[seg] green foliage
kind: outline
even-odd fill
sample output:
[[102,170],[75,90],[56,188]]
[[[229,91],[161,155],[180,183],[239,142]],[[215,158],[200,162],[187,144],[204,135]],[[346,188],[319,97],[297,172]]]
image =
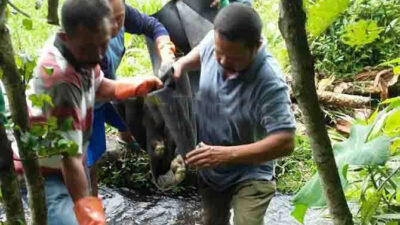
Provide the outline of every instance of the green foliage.
[[[123,151],[122,157],[115,160],[110,160],[100,163],[101,167],[98,172],[99,181],[103,184],[112,187],[124,187],[134,189],[146,195],[149,194],[159,193],[159,191],[153,183],[152,180],[150,159],[147,153],[140,151],[133,151],[130,149],[117,149]],[[162,194],[177,196],[192,196],[194,191],[193,182],[193,176],[192,171],[188,171],[187,177],[184,181],[167,192],[163,192]]]
[[396,59],[391,60],[383,63],[378,66],[389,66],[393,68],[393,71],[394,75],[400,75],[400,58],[396,58]]
[[14,49],[17,54],[23,54],[30,55],[33,60],[37,59],[38,54],[38,50],[42,48],[45,41],[59,29],[59,27],[47,24],[47,1],[43,1],[43,6],[39,10],[35,10],[35,1],[14,0],[13,4],[23,11],[29,14],[30,18],[27,18],[17,13],[14,9],[10,8],[10,15],[8,19],[8,26],[10,30],[12,40]]
[[368,224],[368,223],[372,218],[375,214],[380,202],[382,194],[377,191],[378,190],[373,190],[366,198],[361,201],[361,224]]
[[54,69],[53,67],[45,66],[44,67],[45,73],[50,76],[53,75]]
[[[138,75],[149,75],[153,74],[153,72],[150,57],[147,48],[145,38],[142,34],[141,36],[135,35],[125,34],[125,42],[126,50],[125,54],[117,71],[118,76],[126,77],[130,77]],[[127,3],[141,12],[149,15],[153,14],[159,10],[168,1],[164,0],[156,0],[152,1],[140,0],[127,0]]]
[[150,160],[147,154],[141,153],[133,153],[132,151],[128,151],[121,159],[106,162],[100,171],[99,176],[99,180],[104,184],[108,186],[115,187],[126,187],[143,190],[148,189],[152,187],[150,169]]
[[21,75],[23,80],[26,85],[32,77],[33,75],[33,71],[36,66],[36,60],[28,54],[22,53],[20,53],[15,55],[15,60],[18,70],[19,74]]
[[151,1],[143,0],[126,0],[127,3],[131,6],[139,10],[139,11],[148,15],[151,15],[155,13],[162,8],[162,6],[166,4],[169,0],[155,0]]
[[308,208],[308,206],[307,205],[297,204],[296,204],[294,209],[291,213],[291,217],[292,216],[298,221],[303,224],[304,220],[304,217]]
[[32,124],[27,132],[21,132],[21,141],[24,148],[33,150],[37,152],[40,157],[47,157],[55,155],[76,155],[79,149],[77,144],[70,140],[64,139],[58,125],[58,120],[54,117],[50,117],[46,122],[34,123]]
[[23,27],[27,30],[32,30],[33,28],[33,23],[31,19],[24,18],[22,21],[22,23]]
[[378,27],[377,22],[372,20],[359,20],[359,21],[346,25],[345,30],[345,32],[341,37],[342,42],[352,47],[355,46],[362,46],[371,43],[377,39],[378,37],[379,39],[379,35],[383,30],[383,28]]
[[[368,141],[367,139],[374,126],[369,125],[354,125],[351,130],[349,139],[342,142],[338,143],[333,146],[336,161],[343,186],[347,185],[345,165],[381,165],[385,163],[389,156],[389,140],[386,136],[381,136]],[[297,193],[293,201],[296,205],[299,204],[306,205],[309,207],[319,206],[324,206],[326,203],[322,190],[318,176],[316,173],[311,180]]]
[[29,100],[31,101],[33,106],[41,108],[45,106],[46,103],[52,107],[54,107],[54,105],[51,99],[51,96],[45,94],[35,95],[37,94],[33,94],[29,96]]
[[[393,146],[395,142],[400,136],[399,124],[400,118],[400,98],[394,98],[383,102],[380,108],[385,107],[374,114],[367,124],[353,124],[349,138],[343,142],[337,143],[333,146],[334,150],[335,158],[338,168],[342,184],[346,191],[346,198],[359,202],[360,206],[360,212],[356,218],[363,224],[372,224],[384,220],[383,218],[377,219],[376,214],[381,214],[392,213],[395,205],[399,205],[400,194],[397,193],[398,189],[396,184],[399,184],[400,179],[397,173],[400,169],[400,165],[391,163],[393,158],[398,154],[398,145],[393,151]],[[326,205],[325,199],[322,190],[318,177],[315,175],[296,195],[293,201],[295,205],[295,209],[291,214],[301,222],[305,213],[304,207],[321,207]],[[385,207],[382,206],[384,201]]]
[[[336,77],[348,77],[358,72],[367,66],[374,66],[399,57],[400,51],[400,29],[398,25],[400,21],[400,0],[389,0],[385,1],[377,0],[352,0],[347,10],[342,13],[321,35],[315,38],[311,44],[311,48],[315,59],[316,70],[320,73],[330,75],[336,75]],[[356,21],[375,21],[371,23],[358,22]],[[353,43],[354,47],[348,46]],[[347,32],[353,29],[353,32]],[[380,36],[377,38],[378,32]]]
[[[47,157],[57,155],[77,155],[79,148],[78,144],[70,140],[64,138],[63,132],[68,131],[72,129],[72,125],[73,119],[70,117],[66,119],[59,120],[55,117],[51,116],[46,121],[36,122],[31,123],[28,131],[20,131],[21,135],[20,137],[22,144],[25,149],[29,149],[35,151],[41,157]],[[33,107],[46,111],[50,107],[55,107],[50,96],[45,94],[37,95],[33,94],[28,97]]]
[[267,50],[274,56],[282,67],[285,72],[288,72],[289,62],[288,53],[282,37],[278,27],[279,9],[279,4],[280,0],[269,0],[267,1],[254,1],[253,4],[254,9],[258,12],[263,22],[263,27],[262,34],[266,41]]
[[[19,220],[18,223],[20,225],[26,225],[25,221],[21,220]],[[7,222],[4,222],[0,221],[0,225],[11,225]]]
[[146,45],[144,36],[139,36],[135,35],[125,34],[125,43],[126,49],[125,54],[117,71],[117,76],[130,77],[138,75],[149,75],[153,74],[153,72],[150,57]]
[[313,4],[309,4],[306,9],[307,17],[307,21],[306,28],[310,36],[314,37],[318,37],[322,33],[336,20],[338,16],[346,10],[351,0],[318,0]]
[[296,136],[295,149],[292,155],[289,156],[278,161],[276,169],[276,175],[278,179],[277,186],[278,191],[282,193],[294,193],[298,191],[312,176],[316,171],[314,163],[312,157],[312,152],[309,140],[307,136],[302,136],[297,134]]

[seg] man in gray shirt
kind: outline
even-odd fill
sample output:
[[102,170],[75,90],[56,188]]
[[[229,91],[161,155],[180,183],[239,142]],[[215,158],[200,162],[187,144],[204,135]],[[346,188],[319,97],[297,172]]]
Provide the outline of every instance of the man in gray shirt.
[[200,142],[200,147],[192,151],[186,155],[186,163],[193,167],[199,168],[199,183],[204,213],[203,219],[206,225],[229,225],[230,208],[234,207],[234,225],[262,225],[263,217],[276,188],[274,176],[275,159],[291,154],[294,147],[294,139],[295,121],[291,111],[288,90],[276,61],[266,52],[265,45],[261,37],[262,23],[258,14],[252,8],[236,3],[223,8],[217,16],[214,22],[215,28],[187,55],[179,59],[174,65],[175,72],[174,76],[178,80],[182,71],[201,69],[199,91],[196,100],[196,109]]

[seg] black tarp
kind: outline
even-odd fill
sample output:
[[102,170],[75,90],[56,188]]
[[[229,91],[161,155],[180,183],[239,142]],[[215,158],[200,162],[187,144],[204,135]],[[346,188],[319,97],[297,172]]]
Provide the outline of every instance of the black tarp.
[[[153,177],[156,184],[163,189],[169,188],[164,185],[159,183],[159,178],[168,173],[171,174],[170,165],[172,160],[178,155],[184,156],[187,152],[195,147],[196,141],[196,129],[192,105],[194,95],[198,88],[199,76],[199,71],[191,72],[190,76],[185,73],[177,83],[172,79],[172,70],[170,70],[160,77],[164,82],[164,88],[155,92],[144,98],[136,98],[125,101],[122,113],[126,122],[136,138],[143,148],[145,148],[150,156]],[[202,39],[213,27],[212,22],[217,13],[217,9],[211,9],[209,6],[212,0],[184,0],[180,1],[171,1],[164,6],[160,11],[153,15],[156,18],[165,26],[169,33],[172,40],[176,46],[178,57],[188,53],[191,49],[199,43]],[[156,51],[155,45],[153,40],[147,38],[147,45],[151,58],[154,74],[160,76],[158,73],[160,66],[160,59]],[[161,155],[157,154],[154,146],[161,142],[165,143],[165,152]]]

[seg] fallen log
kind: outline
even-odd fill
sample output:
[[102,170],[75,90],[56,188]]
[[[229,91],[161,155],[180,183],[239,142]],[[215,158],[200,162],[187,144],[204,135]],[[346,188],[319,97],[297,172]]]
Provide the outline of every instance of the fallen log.
[[352,82],[342,82],[340,83],[327,88],[326,91],[332,91],[336,93],[346,94],[353,95],[378,95],[382,92],[381,91],[378,87],[374,87],[373,85],[373,81],[356,81]]
[[324,104],[339,106],[354,108],[362,108],[368,106],[370,106],[371,102],[371,98],[369,97],[360,96],[344,94],[337,93],[325,91],[320,91],[322,92],[318,92],[318,98],[321,103]]

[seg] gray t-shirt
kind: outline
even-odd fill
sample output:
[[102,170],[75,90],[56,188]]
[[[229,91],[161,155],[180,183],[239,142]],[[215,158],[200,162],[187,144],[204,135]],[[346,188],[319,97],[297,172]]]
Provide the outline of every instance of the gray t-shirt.
[[[293,114],[290,108],[288,89],[278,65],[271,55],[267,53],[263,45],[258,54],[248,69],[235,78],[223,79],[224,70],[217,62],[214,51],[214,32],[212,31],[200,42],[201,71],[199,89],[196,99],[195,109],[198,122],[199,140],[210,145],[233,146],[254,143],[266,137],[271,133],[282,130],[295,130],[295,122]],[[206,184],[217,190],[221,191],[235,184],[249,179],[266,180],[271,180],[274,175],[275,160],[256,165],[231,165],[210,169],[201,170],[200,175]]]

